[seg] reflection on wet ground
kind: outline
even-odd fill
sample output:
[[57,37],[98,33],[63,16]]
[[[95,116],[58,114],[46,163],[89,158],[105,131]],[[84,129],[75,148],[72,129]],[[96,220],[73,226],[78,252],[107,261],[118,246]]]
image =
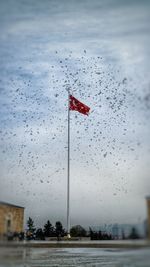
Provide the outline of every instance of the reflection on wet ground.
[[62,267],[71,266],[89,266],[93,267],[97,266],[114,267],[150,267],[150,248],[132,250],[124,249],[112,249],[90,248],[58,248],[60,249],[54,248],[1,248],[0,253],[0,267],[49,267],[64,266]]

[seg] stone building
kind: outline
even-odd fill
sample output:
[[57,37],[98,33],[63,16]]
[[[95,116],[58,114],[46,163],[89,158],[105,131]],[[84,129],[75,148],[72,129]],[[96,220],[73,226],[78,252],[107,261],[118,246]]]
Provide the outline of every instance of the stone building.
[[146,199],[147,203],[147,225],[148,237],[150,240],[150,197],[149,195]]
[[24,207],[17,206],[9,203],[1,202],[0,200],[0,236],[3,236],[9,234],[7,233],[12,233],[16,232],[18,233],[23,231],[24,215]]

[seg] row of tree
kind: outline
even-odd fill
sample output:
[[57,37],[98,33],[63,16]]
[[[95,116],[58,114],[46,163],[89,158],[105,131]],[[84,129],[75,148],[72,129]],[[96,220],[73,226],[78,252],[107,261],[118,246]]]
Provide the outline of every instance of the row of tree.
[[111,234],[103,233],[101,232],[103,231],[97,231],[99,232],[93,231],[90,227],[90,236],[91,240],[112,240],[112,235]]
[[[25,233],[24,232],[18,233],[8,233],[7,237],[9,240],[13,240],[15,238],[21,240],[25,238],[28,240],[34,240],[32,239],[40,240],[44,240],[49,237],[54,237],[58,240],[67,235],[67,233],[62,224],[60,221],[57,221],[54,227],[48,219],[47,223],[44,225],[43,229],[41,228],[37,228],[35,227],[33,219],[29,217],[27,221],[27,229]],[[70,230],[70,233],[71,237],[90,237],[91,240],[109,240],[113,239],[112,235],[101,231],[93,231],[90,227],[88,234],[87,231],[80,225],[75,225],[77,226],[73,226]],[[128,238],[123,235],[125,234],[122,235],[122,239],[138,239],[139,237],[138,233],[136,229],[137,228],[132,228],[131,232],[128,237]]]
[[[115,239],[113,235],[112,237],[112,235],[105,232],[99,231],[94,231],[90,228],[89,227],[90,232],[90,236],[91,240],[109,240],[116,239],[118,238],[117,235]],[[128,236],[125,236],[123,231],[122,233],[122,239],[139,239],[140,237],[136,228],[134,227],[132,227],[131,231]]]
[[54,227],[49,220],[48,220],[46,224],[45,224],[43,229],[41,228],[36,229],[35,224],[34,226],[34,222],[30,216],[27,222],[27,228],[28,226],[26,233],[26,237],[28,240],[35,239],[45,240],[46,237],[57,237],[57,239],[59,239],[65,235],[66,235],[66,232],[64,228],[63,227],[62,223],[59,221],[56,222]]
[[[32,240],[44,240],[49,237],[53,237],[58,239],[56,240],[60,240],[62,236],[63,237],[67,235],[67,233],[65,229],[60,221],[58,221],[54,224],[56,225],[54,227],[48,219],[47,223],[46,223],[43,228],[36,228],[33,220],[30,216],[29,219],[27,221],[27,228],[25,232],[19,232],[21,233],[15,232],[8,232],[6,236],[8,240],[25,240],[23,239]],[[87,232],[86,231],[82,226],[78,225],[74,226],[73,226],[70,231],[71,237],[83,237],[87,236]]]
[[[27,222],[28,228],[26,235],[27,239],[40,239],[44,240],[46,236],[47,237],[57,237],[58,240],[62,237],[66,235],[67,235],[66,231],[63,227],[61,222],[59,221],[56,222],[55,227],[51,224],[49,220],[48,220],[43,229],[41,228],[37,229],[34,227],[34,223],[32,219],[30,217]],[[71,228],[70,233],[72,237],[85,237],[89,236],[91,240],[112,240],[114,237],[112,235],[105,232],[99,231],[98,232],[94,231],[90,228],[89,229],[89,233],[81,226],[80,225],[76,225]],[[125,239],[138,239],[139,237],[137,230],[133,227],[128,237],[128,238],[123,235],[122,238]]]
[[[54,227],[49,220],[48,220],[43,229],[41,228],[36,229],[33,219],[29,217],[28,221],[27,222],[27,226],[26,237],[28,240],[35,239],[45,240],[45,238],[50,237],[57,237],[58,240],[62,237],[66,235],[68,234],[60,221],[58,221],[54,224],[56,225]],[[82,226],[78,225],[75,225],[77,226],[74,226],[70,229],[70,233],[72,237],[83,237],[87,236],[87,232],[86,231]]]

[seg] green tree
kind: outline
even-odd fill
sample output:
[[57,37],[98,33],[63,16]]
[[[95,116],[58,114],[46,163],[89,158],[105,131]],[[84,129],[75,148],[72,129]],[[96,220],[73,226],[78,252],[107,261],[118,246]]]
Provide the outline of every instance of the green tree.
[[134,227],[132,227],[131,232],[129,236],[130,239],[139,239],[140,238],[136,228]]
[[86,235],[86,230],[80,225],[75,225],[77,226],[73,226],[70,231],[71,236],[74,237],[85,237]]
[[41,240],[45,240],[45,238],[43,230],[40,228],[39,227],[36,231],[35,236],[36,234],[36,239]]
[[34,220],[33,222],[32,218],[29,217],[29,218],[27,222],[28,230],[33,233],[34,233],[36,229],[34,225]]
[[123,228],[122,231],[122,239],[125,240],[125,234]]
[[49,220],[48,220],[46,224],[44,226],[44,235],[47,237],[53,236],[54,232],[54,229],[52,225]]
[[33,239],[36,237],[34,236],[35,234],[36,229],[34,225],[34,220],[33,222],[32,218],[28,217],[30,218],[27,220],[27,225],[28,227],[26,235],[27,235],[27,239]]
[[64,235],[65,231],[64,230],[61,222],[59,221],[57,221],[55,225],[55,230],[58,241],[59,239],[60,241],[60,237]]

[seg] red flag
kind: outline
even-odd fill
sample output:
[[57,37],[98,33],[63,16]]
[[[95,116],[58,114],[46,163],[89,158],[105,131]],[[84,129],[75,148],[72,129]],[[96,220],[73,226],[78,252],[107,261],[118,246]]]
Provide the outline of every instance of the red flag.
[[88,115],[89,113],[90,108],[81,102],[71,95],[70,96],[70,110],[74,110],[79,112],[85,115]]

